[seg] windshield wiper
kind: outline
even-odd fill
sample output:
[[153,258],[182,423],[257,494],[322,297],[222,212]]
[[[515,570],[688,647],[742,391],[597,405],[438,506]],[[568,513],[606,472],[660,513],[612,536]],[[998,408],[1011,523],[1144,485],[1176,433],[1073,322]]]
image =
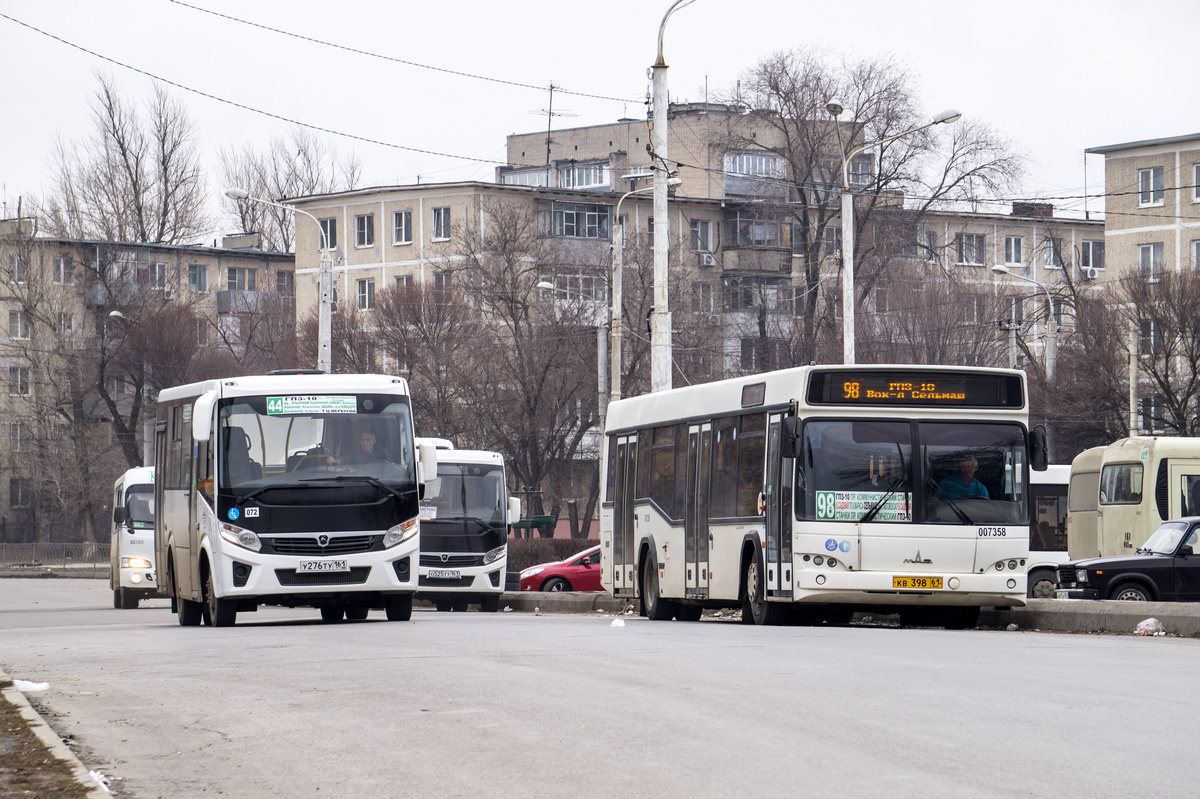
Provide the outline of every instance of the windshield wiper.
[[340,475],[336,476],[331,476],[307,478],[302,479],[301,482],[365,482],[375,486],[393,495],[399,500],[403,501],[406,497],[398,491],[372,476],[366,475]]
[[968,515],[949,497],[937,496],[937,484],[930,478],[926,483],[926,487],[934,492],[934,496],[946,503],[952,510],[963,524],[975,524]]
[[874,504],[863,516],[859,521],[860,524],[870,522],[884,506],[889,498],[896,492],[896,488],[903,484],[907,484],[907,477],[897,478],[890,482],[888,491],[878,500]]

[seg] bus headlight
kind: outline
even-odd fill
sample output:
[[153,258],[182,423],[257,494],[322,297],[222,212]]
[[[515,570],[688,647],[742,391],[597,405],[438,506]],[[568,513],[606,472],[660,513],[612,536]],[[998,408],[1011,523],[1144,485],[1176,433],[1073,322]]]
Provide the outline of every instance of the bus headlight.
[[121,567],[124,568],[147,569],[152,567],[151,563],[148,559],[136,557],[123,557],[121,560]]
[[261,547],[261,542],[258,536],[254,532],[228,524],[222,523],[220,526],[220,534],[223,540],[241,547],[254,551],[260,551]]
[[1083,584],[1087,583],[1087,570],[1082,568],[1076,570],[1076,580],[1079,584]]
[[419,525],[417,519],[413,519],[401,523],[390,528],[386,533],[383,540],[383,544],[385,548],[390,548],[411,538],[416,535],[419,529]]
[[490,564],[503,557],[506,553],[506,545],[503,545],[487,552],[484,556],[483,561],[484,565]]

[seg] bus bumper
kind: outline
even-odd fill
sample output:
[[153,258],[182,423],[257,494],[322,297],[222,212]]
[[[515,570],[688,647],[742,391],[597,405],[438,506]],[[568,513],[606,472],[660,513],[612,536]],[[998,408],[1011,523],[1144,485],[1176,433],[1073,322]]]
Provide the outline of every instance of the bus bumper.
[[900,574],[805,569],[796,573],[794,601],[818,603],[843,603],[873,605],[909,605],[1021,607],[1025,605],[1027,580],[1025,573],[916,575],[920,577],[941,577],[941,588],[905,589],[895,587],[893,578]]

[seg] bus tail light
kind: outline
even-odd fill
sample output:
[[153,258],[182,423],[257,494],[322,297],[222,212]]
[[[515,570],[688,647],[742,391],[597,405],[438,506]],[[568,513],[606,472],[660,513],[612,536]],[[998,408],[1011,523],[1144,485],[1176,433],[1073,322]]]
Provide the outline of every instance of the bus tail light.
[[383,544],[385,548],[390,548],[411,538],[416,535],[419,529],[419,525],[417,519],[412,519],[393,526],[386,533],[383,540]]

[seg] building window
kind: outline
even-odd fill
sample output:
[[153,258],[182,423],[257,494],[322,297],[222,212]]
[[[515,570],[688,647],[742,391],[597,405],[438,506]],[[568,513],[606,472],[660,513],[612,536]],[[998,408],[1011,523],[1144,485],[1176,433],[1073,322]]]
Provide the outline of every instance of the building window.
[[336,249],[337,245],[337,222],[336,218],[328,218],[319,220],[320,227],[323,235],[318,242],[318,248],[327,247],[330,249]]
[[1155,167],[1148,169],[1138,170],[1139,206],[1152,206],[1163,205],[1164,201],[1163,167]]
[[356,215],[356,247],[369,247],[374,245],[374,239],[373,214]]
[[791,224],[773,219],[756,217],[751,210],[739,210],[738,212],[727,217],[724,221],[723,241],[726,246],[735,246],[744,247],[755,246],[791,249]]
[[1154,357],[1162,351],[1163,347],[1162,329],[1152,320],[1144,320],[1139,323],[1139,355]]
[[1193,165],[1192,187],[1193,191],[1192,202],[1200,202],[1200,163],[1198,163]]
[[648,246],[653,247],[654,243],[654,216],[647,216],[647,234]]
[[859,158],[849,162],[848,167],[848,180],[851,187],[864,187],[870,184],[872,177],[871,171],[872,165],[872,160],[868,158]]
[[1195,271],[1200,270],[1200,240],[1192,240],[1190,248],[1191,253],[1192,269]]
[[433,240],[449,240],[451,237],[450,207],[433,208]]
[[9,366],[9,394],[15,396],[29,396],[31,393],[31,371],[29,367],[25,367]]
[[242,268],[230,267],[227,271],[227,289],[231,291],[235,290],[240,291],[256,291],[256,274],[257,270],[252,268]]
[[1142,428],[1145,432],[1149,433],[1161,430],[1165,427],[1164,399],[1160,394],[1150,397],[1139,398],[1139,407]]
[[783,177],[783,160],[777,155],[758,152],[751,153],[727,153],[725,159],[725,173],[736,175],[764,177]]
[[956,239],[957,263],[963,265],[984,265],[986,261],[986,234],[958,233]]
[[1023,237],[1019,236],[1005,236],[1005,265],[1019,265],[1023,264]]
[[448,292],[451,288],[452,280],[452,273],[445,271],[438,271],[433,274],[434,289],[438,291]]
[[9,312],[8,329],[9,337],[13,339],[28,339],[29,335],[28,324],[26,314],[21,310],[14,310]]
[[289,297],[294,296],[294,272],[283,270],[279,270],[276,274],[276,291],[283,297]]
[[691,220],[691,247],[692,251],[701,252],[711,252],[710,225],[709,220]]
[[1019,327],[1023,323],[1024,309],[1024,297],[1020,295],[1016,295],[1009,298],[1009,310],[1008,319],[1012,325]]
[[555,203],[552,214],[552,236],[607,239],[610,235],[610,207],[605,205],[566,203]]
[[31,494],[28,480],[23,478],[10,478],[9,483],[9,489],[10,507],[15,508],[19,508],[28,507],[31,501]]
[[555,290],[560,295],[565,295],[567,299],[578,299],[583,298],[592,300],[605,301],[607,297],[607,286],[604,278],[592,275],[557,275],[554,280]]
[[1064,299],[1057,297],[1051,300],[1051,311],[1055,321],[1055,325],[1059,328],[1063,327]]
[[574,189],[580,189],[600,187],[608,187],[610,182],[609,175],[609,165],[605,162],[595,164],[573,164],[568,166],[560,167],[558,171],[559,181],[559,188]]
[[166,284],[167,265],[164,263],[156,262],[152,263],[146,262],[137,264],[135,274],[137,283],[158,288],[163,288]]
[[502,174],[502,183],[505,185],[512,185],[536,187],[544,187],[549,185],[549,178],[548,169],[541,169],[509,172]]
[[27,439],[27,435],[24,422],[12,422],[10,425],[10,447],[12,451],[17,452],[21,450],[23,441]]
[[1163,243],[1152,243],[1138,245],[1138,275],[1144,277],[1150,282],[1157,282],[1161,276],[1163,268]]
[[1104,250],[1105,244],[1103,240],[1084,240],[1081,245],[1080,265],[1084,268],[1093,268],[1099,270],[1104,269]]
[[1051,269],[1061,269],[1063,265],[1061,257],[1062,245],[1062,239],[1048,237],[1043,239],[1042,244],[1042,264],[1044,268]]
[[204,293],[208,291],[207,271],[207,265],[199,264],[191,264],[188,268],[188,285],[190,291],[198,293]]
[[831,257],[840,257],[842,248],[842,231],[841,226],[827,225],[824,230],[824,247],[826,256]]
[[52,263],[52,282],[56,284],[64,284],[68,282],[69,277],[73,284],[73,276],[72,271],[68,267],[66,257],[55,257]]
[[712,285],[709,283],[699,282],[693,284],[691,288],[691,308],[693,312],[704,313],[709,313],[713,311]]
[[394,229],[394,244],[399,245],[412,243],[412,215],[411,211],[399,211],[393,213]]
[[414,277],[410,274],[396,276],[394,279],[394,285],[396,290],[405,290],[413,288],[414,284]]
[[778,368],[783,362],[783,356],[786,350],[785,342],[775,339],[756,338],[741,338],[740,343],[740,362],[742,370],[748,372],[757,372],[768,371]]
[[917,227],[916,242],[908,247],[909,255],[933,262],[938,260],[937,251],[937,232],[929,227],[925,222],[920,222]]
[[364,311],[373,309],[375,304],[375,282],[373,278],[361,279],[356,281],[357,304],[358,309]]
[[74,331],[73,315],[66,312],[60,312],[57,317],[58,325],[58,331],[63,335],[67,336],[71,335]]

